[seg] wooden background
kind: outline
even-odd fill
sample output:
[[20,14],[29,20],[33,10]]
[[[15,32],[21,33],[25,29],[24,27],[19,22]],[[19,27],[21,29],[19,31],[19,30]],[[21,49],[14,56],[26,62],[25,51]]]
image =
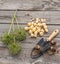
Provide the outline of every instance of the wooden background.
[[[49,30],[49,32],[43,36],[43,37],[47,38],[52,32],[54,29],[59,29],[60,31],[60,0],[0,0],[0,38],[1,36],[4,32],[8,30],[10,25],[12,16],[15,10],[18,10],[17,15],[19,24],[21,27],[25,27],[27,22],[30,22],[28,21],[32,18],[38,18],[36,17],[41,18],[45,18],[47,19],[47,23]],[[41,62],[37,63],[35,64],[60,64],[60,54],[56,54],[52,56],[48,56],[46,53],[45,55],[41,57],[36,60],[37,59],[32,59],[30,58],[30,54],[32,49],[35,45],[41,38],[42,37],[37,37],[36,39],[30,38],[28,34],[27,36],[27,39],[26,40],[22,42],[22,46],[23,48],[21,54],[18,55],[20,56],[13,57],[10,55],[6,47],[2,44],[1,39],[0,42],[0,64],[31,64],[36,61],[38,60]],[[60,32],[59,34],[54,40],[58,43],[56,44],[60,44]]]

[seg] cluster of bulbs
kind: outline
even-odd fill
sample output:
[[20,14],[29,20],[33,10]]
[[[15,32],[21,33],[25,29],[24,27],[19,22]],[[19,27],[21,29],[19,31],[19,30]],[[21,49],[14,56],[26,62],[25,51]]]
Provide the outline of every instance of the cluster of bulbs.
[[27,27],[25,27],[25,30],[28,31],[31,37],[37,37],[39,33],[40,36],[43,36],[44,34],[44,33],[48,32],[48,28],[46,24],[46,19],[34,18],[36,19],[32,19],[32,21],[27,23]]

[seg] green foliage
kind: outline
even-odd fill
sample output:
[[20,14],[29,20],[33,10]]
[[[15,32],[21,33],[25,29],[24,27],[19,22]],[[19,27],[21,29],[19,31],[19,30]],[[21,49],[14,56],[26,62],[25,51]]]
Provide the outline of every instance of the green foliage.
[[20,30],[17,30],[15,34],[15,39],[18,41],[22,41],[26,39],[26,32],[24,28],[20,28]]
[[17,55],[21,50],[22,49],[21,44],[20,44],[16,42],[17,43],[12,42],[12,44],[10,44],[7,46],[9,50],[9,52],[13,55]]
[[8,45],[9,44],[14,41],[14,35],[12,34],[5,33],[2,37],[2,39],[1,39],[3,43]]
[[[2,42],[7,45],[8,48],[10,53],[13,55],[17,55],[21,50],[22,48],[21,44],[18,43],[18,42],[26,39],[26,32],[24,28],[19,28],[21,29],[17,30],[14,32],[7,34],[9,33],[5,33],[2,37]],[[15,38],[14,39],[14,37],[15,37]],[[14,44],[14,42],[15,42],[15,43]]]
[[[17,54],[21,51],[22,47],[20,43],[17,42],[22,41],[26,39],[26,32],[24,28],[20,28],[19,30],[18,20],[17,22],[16,12],[15,12],[12,18],[12,20],[8,33],[5,33],[2,37],[1,39],[4,44],[6,44],[9,50],[9,51],[12,55],[16,55]],[[14,20],[16,20],[17,28],[17,30],[15,30],[14,25]]]

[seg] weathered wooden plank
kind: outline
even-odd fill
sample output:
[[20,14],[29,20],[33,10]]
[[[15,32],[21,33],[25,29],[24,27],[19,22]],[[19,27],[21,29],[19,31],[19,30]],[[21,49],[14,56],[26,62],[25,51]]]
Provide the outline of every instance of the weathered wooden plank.
[[[23,41],[22,46],[23,49],[22,49],[21,53],[18,56],[14,57],[10,55],[7,48],[0,47],[0,61],[2,58],[6,60],[9,62],[9,60],[12,62],[12,60],[15,61],[16,64],[16,61],[18,62],[18,61],[21,62],[21,61],[24,61],[25,62],[25,61],[30,63],[30,62],[33,62],[35,60],[30,58],[30,53],[31,53],[32,48],[34,47],[37,42],[34,43],[24,43]],[[46,54],[44,56],[42,56],[42,58],[39,59],[44,61],[44,62],[42,62],[44,64],[46,62],[47,63],[51,62],[51,63],[59,63],[60,62],[60,54],[56,54],[52,56],[49,56]],[[55,39],[60,42],[60,39],[58,38]],[[2,62],[4,62],[4,60]],[[42,59],[42,58],[44,58]],[[15,61],[15,60],[17,60]],[[58,44],[58,43],[57,43]],[[60,43],[59,43],[60,44]],[[60,49],[60,48],[59,49]],[[1,62],[1,61],[0,62]]]
[[0,10],[16,10],[14,9],[23,10],[60,10],[60,0],[37,0],[39,1],[35,0],[0,0]]
[[[21,42],[22,44],[22,48],[25,49],[29,49],[34,47],[36,45],[34,44],[38,44],[36,43],[42,38],[35,38],[37,39],[31,38],[25,38],[27,39]],[[56,41],[59,46],[60,44],[60,38],[55,38],[54,41]],[[0,47],[5,48],[6,48],[6,47],[0,39]],[[45,38],[47,38],[46,36]],[[32,45],[33,45],[33,46],[32,47]]]
[[[60,12],[58,11],[18,11],[17,13],[18,21],[20,24],[24,24],[28,23],[31,19],[32,18],[38,18],[36,17],[41,18],[46,18],[47,20],[48,21],[45,23],[50,24],[54,25],[52,24],[57,25],[57,24],[60,25]],[[4,24],[8,23],[11,23],[11,21],[14,11],[0,11],[0,23],[6,23]]]
[[[3,64],[6,63],[6,64],[9,64],[11,62],[11,64],[15,63],[13,61],[15,61],[16,64],[17,62],[19,63],[21,62],[24,61],[24,63],[23,64],[26,62],[27,63],[29,61],[29,63],[34,61],[30,58],[30,53],[31,53],[32,48],[35,46],[35,44],[40,40],[40,37],[38,37],[35,39],[29,37],[29,35],[26,40],[22,42],[22,47],[23,47],[21,54],[20,53],[18,57],[16,57],[16,61],[15,61],[15,57],[12,57],[9,53],[8,51],[7,48],[4,48],[4,46],[3,46],[2,42],[0,43],[0,60],[3,58],[4,60],[3,61],[0,61],[1,63],[3,63]],[[60,58],[60,55],[59,54],[55,55],[53,57],[48,56],[46,57],[46,55],[44,55],[43,59],[44,59],[44,62],[42,62],[44,64],[44,63],[48,63],[51,62],[51,63],[56,63],[59,62],[60,63],[59,57]],[[5,31],[8,30],[9,27],[10,25],[10,24],[0,24],[0,26],[2,26],[0,27],[1,28],[0,31],[1,33]],[[53,31],[54,27],[56,28],[58,28],[59,26],[53,26],[52,25],[50,26],[50,25],[48,25],[50,29],[49,29],[51,33]],[[60,38],[55,38],[55,41],[57,41],[57,43],[59,43],[60,44],[59,42],[60,42]],[[26,26],[26,25],[21,25],[21,28],[22,26]],[[12,59],[14,60],[12,61]],[[11,61],[9,62],[9,60]],[[60,30],[60,28],[59,29]],[[5,30],[5,29],[7,29]],[[19,60],[19,62],[18,61]],[[1,27],[2,27],[2,28]],[[52,28],[53,27],[53,28]],[[52,28],[52,29],[51,28]],[[52,31],[51,30],[52,30]],[[13,59],[14,58],[14,59]],[[5,60],[5,61],[4,61]],[[32,61],[31,60],[32,60]],[[6,62],[7,61],[7,62]]]
[[[22,47],[23,47],[21,54],[18,57],[16,57],[16,60],[15,63],[17,63],[17,62],[19,63],[20,62],[23,61],[27,63],[28,61],[31,62],[31,60],[34,61],[30,58],[30,53],[31,53],[32,48],[34,47],[36,43],[40,40],[40,37],[37,37],[36,39],[33,39],[28,36],[27,39],[24,42],[22,42]],[[2,42],[0,44],[1,48],[0,48],[0,58],[2,58],[5,59],[5,61],[3,59],[2,64],[3,62],[5,63],[6,60],[8,64],[10,59],[11,60],[11,64],[12,64],[12,59],[13,59],[13,61],[15,60],[15,57],[13,57],[9,54],[9,52],[8,52],[7,48],[2,48],[3,47]],[[56,56],[50,57],[49,56],[46,58],[46,56],[43,57],[44,60],[46,58],[46,60],[43,61],[46,61],[48,63],[49,59],[51,59],[52,64],[54,62],[56,63],[56,62],[60,62],[59,59],[60,58],[60,55],[58,54]],[[7,31],[10,25],[10,24],[0,24],[0,33],[1,33],[7,30]],[[50,34],[53,31],[53,29],[55,29],[55,28],[59,28],[60,31],[60,29],[59,26],[52,26],[52,25],[51,26],[50,25],[48,25],[49,26]],[[59,42],[60,42],[60,38],[56,38],[55,40],[60,44]],[[21,25],[21,28],[22,26],[26,26],[26,25]],[[20,61],[18,62],[18,60]],[[3,27],[1,28],[1,27]],[[56,27],[54,28],[54,27]],[[58,58],[56,59],[56,58]],[[55,61],[57,61],[55,62]],[[53,28],[52,27],[53,27]],[[51,28],[52,28],[52,29]],[[13,58],[14,58],[14,59]],[[1,60],[1,59],[0,59]],[[58,59],[58,60],[57,59]],[[17,62],[16,61],[17,61]],[[23,64],[24,64],[24,63]]]
[[18,60],[14,59],[16,60],[13,59],[15,58],[11,59],[0,58],[0,64],[27,64],[25,63],[30,64],[30,63],[24,61]]
[[[9,30],[10,24],[0,24],[0,36],[5,32]],[[60,30],[60,26],[58,25],[48,25],[49,32],[46,34],[43,35],[45,36],[49,36],[52,32],[53,30],[58,29]],[[20,24],[19,26],[24,27],[28,25],[22,25]],[[60,32],[59,35],[56,37],[60,37]],[[16,26],[15,25],[15,27],[16,27]],[[52,28],[52,29],[51,30],[51,28]],[[28,35],[28,37],[29,37],[29,36]]]
[[[23,27],[25,27],[27,22],[30,22],[28,21],[32,18],[40,17],[38,18],[46,18],[47,19],[47,23],[49,30],[49,32],[43,36],[43,37],[47,38],[51,33],[54,29],[58,28],[60,31],[60,2],[59,0],[37,0],[39,1],[35,0],[9,0],[11,1],[5,0],[0,0],[0,2],[0,38],[3,33],[4,32],[8,30],[10,25],[12,16],[14,12],[14,10],[19,9],[17,10],[21,10],[17,12],[18,21],[20,26]],[[41,38],[42,37],[37,37],[36,39],[32,38],[31,39],[29,35],[28,35],[26,40],[22,41],[22,49],[21,54],[17,55],[19,56],[14,57],[10,55],[7,48],[3,45],[1,41],[0,42],[0,64],[32,64],[30,63],[34,61],[34,60],[30,58],[30,54],[32,49],[35,45]],[[43,61],[38,64],[60,64],[60,54],[56,54],[52,56],[45,55],[41,57],[43,58],[40,57],[40,59],[38,59]],[[54,39],[59,45],[60,43],[60,32],[58,36],[56,36],[58,37]],[[59,11],[39,11],[41,10],[59,10]],[[4,11],[5,10],[7,10],[7,11]],[[8,10],[10,10],[12,11],[9,11]],[[38,11],[35,10],[40,10]],[[1,10],[3,10],[2,12]],[[24,11],[25,10],[27,11]],[[33,11],[30,11],[31,10]]]

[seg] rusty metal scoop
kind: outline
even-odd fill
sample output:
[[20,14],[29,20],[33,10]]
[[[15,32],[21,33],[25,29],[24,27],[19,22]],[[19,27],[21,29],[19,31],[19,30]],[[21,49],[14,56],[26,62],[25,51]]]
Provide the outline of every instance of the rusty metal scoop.
[[32,50],[31,54],[31,58],[34,59],[39,57],[49,50],[51,46],[51,42],[54,38],[55,37],[56,37],[59,32],[59,30],[57,29],[55,30],[54,30],[50,36],[46,39],[42,38],[41,39]]

